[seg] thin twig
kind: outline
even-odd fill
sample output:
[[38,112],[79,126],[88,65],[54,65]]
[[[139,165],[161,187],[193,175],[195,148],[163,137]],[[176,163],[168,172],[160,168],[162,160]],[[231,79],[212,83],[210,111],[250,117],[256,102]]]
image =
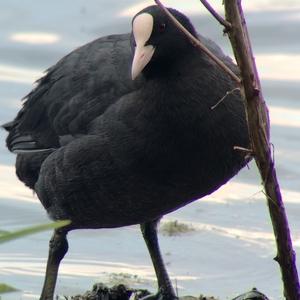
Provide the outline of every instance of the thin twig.
[[238,146],[234,146],[233,149],[237,151],[239,151],[246,154],[245,155],[244,157],[247,162],[248,160],[247,165],[247,169],[249,170],[250,168],[248,163],[251,158],[255,157],[255,154],[253,150],[251,149],[246,148]]
[[239,84],[241,84],[241,81],[239,77],[223,62],[217,57],[205,46],[203,44],[200,40],[196,38],[187,30],[185,28],[169,11],[159,0],[154,0],[157,5],[161,8],[172,21],[178,29],[186,35],[189,39],[193,45],[205,53],[222,69],[235,81]]
[[234,146],[233,149],[236,150],[247,153],[248,155],[253,156],[254,154],[253,150],[251,149],[246,148],[238,146]]
[[240,88],[234,88],[233,90],[229,91],[227,91],[225,95],[214,105],[211,107],[211,110],[213,110],[221,103],[222,103],[227,96],[234,93],[234,92],[238,90],[240,91]]
[[226,31],[230,30],[232,25],[214,10],[214,8],[205,0],[200,0],[201,2],[212,15],[222,26],[224,26]]

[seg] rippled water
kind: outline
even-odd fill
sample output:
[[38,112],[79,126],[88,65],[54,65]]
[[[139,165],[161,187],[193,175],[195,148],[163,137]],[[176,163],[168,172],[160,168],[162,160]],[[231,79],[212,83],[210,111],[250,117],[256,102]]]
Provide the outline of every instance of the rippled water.
[[[177,285],[180,295],[206,293],[228,299],[255,286],[274,299],[282,299],[282,289],[278,267],[272,259],[276,252],[268,214],[255,166],[251,163],[250,170],[245,169],[231,182],[214,194],[165,217],[164,220],[175,219],[193,224],[197,231],[178,237],[160,236],[162,249],[172,278]],[[107,1],[85,0],[36,1],[1,0],[0,16],[0,122],[9,121],[14,117],[21,104],[20,100],[32,87],[32,82],[42,75],[43,71],[75,47],[102,35],[129,31],[130,17],[143,6],[152,1]],[[272,124],[272,141],[274,145],[276,165],[289,217],[296,253],[300,255],[300,104],[300,42],[299,38],[300,14],[300,1],[262,0],[245,1],[246,13],[257,62],[263,83],[264,95],[269,106]],[[137,226],[115,230],[83,231],[71,232],[69,236],[70,249],[61,266],[57,288],[57,293],[69,295],[84,291],[97,281],[114,282],[115,274],[126,273],[139,276],[131,278],[130,283],[155,290],[155,279],[149,257]],[[37,299],[42,285],[50,231],[5,244],[0,246],[0,282],[8,283],[21,289],[19,293],[1,295],[2,299]],[[28,225],[48,222],[47,216],[36,198],[14,176],[14,156],[6,151],[4,144],[5,132],[0,130],[0,230],[11,230]],[[184,1],[165,1],[168,5],[179,8],[189,15],[200,32],[214,39],[230,54],[230,47],[220,28],[196,0]],[[218,1],[210,1],[221,8]]]

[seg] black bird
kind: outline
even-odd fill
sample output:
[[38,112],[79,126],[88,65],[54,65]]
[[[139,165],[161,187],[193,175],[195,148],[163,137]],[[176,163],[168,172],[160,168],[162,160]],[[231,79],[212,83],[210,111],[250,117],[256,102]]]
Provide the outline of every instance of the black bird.
[[[14,120],[3,127],[8,130],[7,145],[10,151],[17,153],[16,172],[21,181],[34,190],[51,218],[55,220],[68,219],[72,221],[71,225],[55,231],[51,240],[44,287],[40,299],[52,299],[59,265],[68,249],[66,236],[69,230],[84,228],[111,228],[139,224],[150,253],[158,280],[159,296],[164,299],[176,298],[159,250],[156,228],[157,221],[164,215],[213,192],[235,175],[246,163],[246,159],[234,146],[248,147],[249,142],[244,108],[239,92],[230,92],[220,104],[212,108],[227,92],[235,89],[236,85],[228,75],[203,53],[199,52],[155,4],[144,9],[133,18],[131,34],[113,35],[100,38],[73,51],[48,70],[47,74],[39,80],[37,87],[27,96],[23,106]],[[207,47],[237,73],[237,68],[216,44],[201,36]],[[169,10],[194,37],[199,37],[188,18],[174,9]]]

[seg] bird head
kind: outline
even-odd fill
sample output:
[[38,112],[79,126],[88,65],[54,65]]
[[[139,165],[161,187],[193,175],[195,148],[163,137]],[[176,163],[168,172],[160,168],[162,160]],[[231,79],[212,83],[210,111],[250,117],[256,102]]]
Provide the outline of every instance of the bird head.
[[[184,55],[186,55],[188,49],[193,47],[191,43],[188,39],[174,24],[169,18],[156,4],[145,8],[135,15],[132,21],[132,34],[131,41],[134,54],[133,59],[131,72],[133,81],[142,71],[147,76],[159,75],[159,73],[163,73],[169,69],[171,69],[173,64]],[[197,35],[193,26],[187,17],[175,9],[168,8],[171,13],[189,32],[195,36]]]

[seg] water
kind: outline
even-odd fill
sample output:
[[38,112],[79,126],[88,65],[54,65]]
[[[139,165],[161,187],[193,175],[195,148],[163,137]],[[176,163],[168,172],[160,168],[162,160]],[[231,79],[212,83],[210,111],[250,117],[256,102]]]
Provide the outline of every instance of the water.
[[[171,276],[180,294],[212,294],[226,300],[255,286],[273,299],[282,299],[282,288],[278,266],[272,259],[276,253],[271,224],[255,166],[251,164],[249,170],[245,169],[227,185],[211,196],[196,202],[165,217],[163,221],[176,219],[193,225],[197,230],[188,234],[176,237],[160,236],[162,250]],[[30,91],[33,81],[42,75],[44,70],[70,51],[82,44],[103,35],[130,31],[130,17],[148,1],[104,1],[64,0],[47,2],[34,0],[21,1],[13,0],[2,0],[0,15],[0,123],[11,120],[21,106],[20,99]],[[272,139],[277,170],[287,210],[296,253],[300,256],[300,154],[300,103],[297,98],[300,93],[300,45],[298,29],[300,24],[300,1],[268,1],[245,1],[246,15],[263,86],[265,98],[270,109],[272,125]],[[155,291],[155,278],[149,256],[137,226],[114,230],[90,230],[71,232],[69,236],[70,249],[61,266],[56,292],[62,295],[72,295],[90,288],[93,283],[99,280],[113,284],[119,273],[133,274],[129,281],[132,286],[142,286]],[[37,299],[42,286],[50,231],[0,245],[0,281],[18,287],[21,292],[2,295],[2,299]],[[0,130],[0,230],[11,230],[35,224],[48,222],[47,216],[35,196],[19,182],[14,174],[14,155],[8,153],[4,146],[5,132]],[[196,0],[179,2],[168,1],[169,5],[181,9],[189,15],[200,32],[216,41],[230,54],[230,47],[219,26]],[[220,8],[219,1],[213,1]]]

